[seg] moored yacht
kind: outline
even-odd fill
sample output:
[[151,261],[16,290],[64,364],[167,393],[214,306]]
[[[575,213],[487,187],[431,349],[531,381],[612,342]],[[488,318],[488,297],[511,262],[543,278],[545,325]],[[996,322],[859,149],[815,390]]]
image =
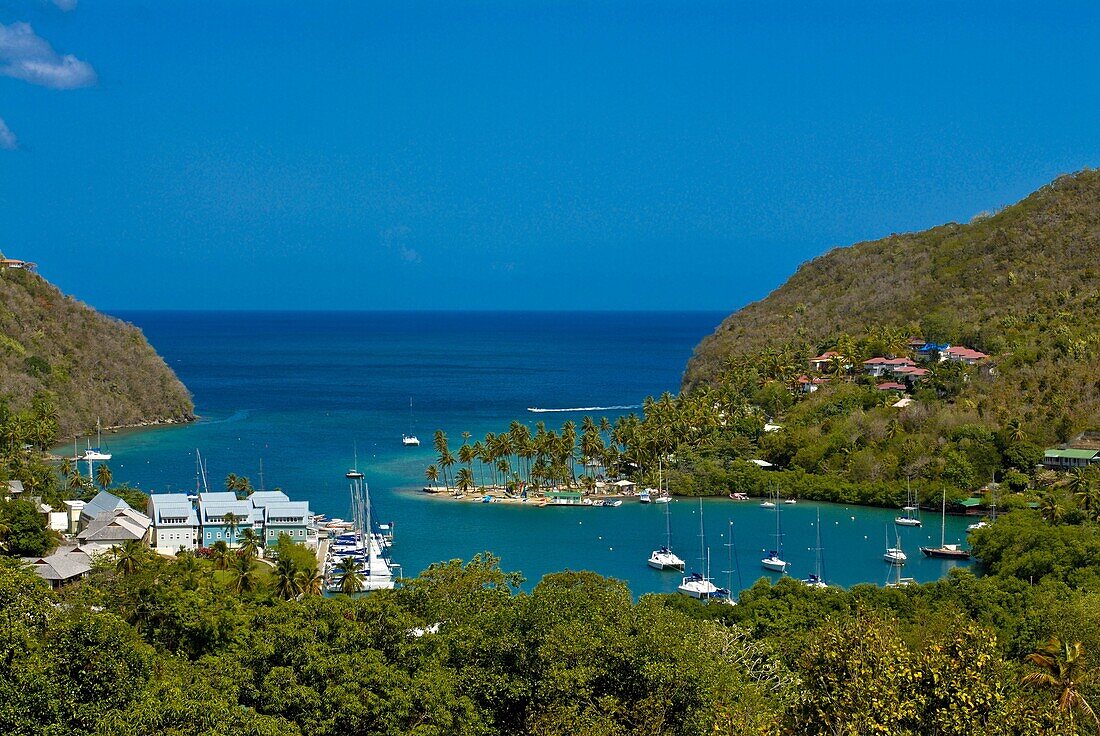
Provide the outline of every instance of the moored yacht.
[[925,556],[933,558],[950,559],[969,560],[970,556],[970,552],[962,547],[958,544],[945,544],[945,525],[946,493],[944,488],[941,510],[941,545],[938,547],[919,547]]
[[[771,551],[768,557],[761,560],[761,564],[764,569],[775,572],[786,573],[788,563],[783,558],[783,536],[781,528],[780,507],[773,502],[770,507],[775,508],[776,514],[776,529],[775,536],[777,549]],[[779,497],[777,490],[776,495],[777,502]]]
[[660,548],[652,552],[647,564],[653,568],[659,570],[670,570],[685,571],[685,564],[684,560],[672,552],[671,545],[671,535],[670,508],[666,504],[665,509],[666,533],[666,544]]

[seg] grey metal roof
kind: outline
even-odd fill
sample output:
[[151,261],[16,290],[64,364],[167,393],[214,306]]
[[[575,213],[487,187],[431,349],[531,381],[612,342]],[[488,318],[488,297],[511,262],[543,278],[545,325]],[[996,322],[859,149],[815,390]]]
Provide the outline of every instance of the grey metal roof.
[[[149,504],[149,512],[154,524],[158,526],[197,526],[199,522],[194,508],[187,496],[183,494],[151,494]],[[173,521],[167,523],[164,519],[182,519],[183,522]]]
[[104,513],[122,509],[129,509],[130,507],[126,502],[110,493],[106,491],[101,491],[89,502],[84,507],[81,512],[82,516],[93,519]]
[[[306,523],[311,513],[309,507],[308,502],[288,502],[286,503],[270,505],[265,508],[265,523],[269,524],[274,523]],[[284,521],[287,519],[293,519],[293,521]]]
[[284,493],[280,491],[255,491],[247,498],[253,507],[263,507],[274,504],[286,503],[290,502],[289,497]]
[[108,542],[135,541],[143,539],[152,521],[148,517],[130,508],[126,508],[98,516],[83,530],[76,536],[82,541]]
[[60,581],[69,580],[89,572],[91,568],[90,559],[84,552],[73,552],[38,558],[22,558],[23,562],[28,563],[37,575],[47,580]]

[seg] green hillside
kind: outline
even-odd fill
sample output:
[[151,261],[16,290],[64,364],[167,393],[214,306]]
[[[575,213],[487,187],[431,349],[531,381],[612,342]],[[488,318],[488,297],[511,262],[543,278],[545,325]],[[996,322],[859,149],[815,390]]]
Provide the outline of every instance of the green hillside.
[[37,391],[52,392],[62,439],[94,428],[98,418],[105,427],[192,419],[194,407],[188,391],[150,345],[138,328],[100,313],[61,292],[38,275],[22,269],[0,268],[0,397],[5,397],[11,410],[27,408]]
[[806,370],[806,359],[840,344],[850,358],[862,359],[886,352],[900,352],[899,339],[909,335],[975,348],[992,355],[993,375],[978,376],[961,388],[953,404],[971,409],[976,419],[1001,424],[1018,419],[1036,441],[1053,442],[1100,423],[1100,203],[1100,171],[1086,170],[1059,178],[1018,203],[992,215],[981,215],[968,224],[948,224],[918,233],[900,234],[832,251],[803,265],[788,281],[764,299],[735,312],[699,344],[684,374],[684,389],[718,384],[731,367],[751,359],[757,366],[771,364],[778,380]]

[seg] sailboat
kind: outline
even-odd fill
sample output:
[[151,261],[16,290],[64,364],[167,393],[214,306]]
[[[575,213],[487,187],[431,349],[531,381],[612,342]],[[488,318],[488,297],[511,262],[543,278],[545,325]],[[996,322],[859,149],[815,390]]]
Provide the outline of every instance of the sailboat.
[[941,509],[941,544],[938,548],[934,547],[921,547],[920,549],[925,556],[935,558],[968,560],[970,557],[970,552],[957,544],[951,544],[949,545],[945,543],[945,520],[946,498],[946,491],[944,488]]
[[779,493],[777,488],[775,494],[776,501],[772,501],[770,498],[764,500],[759,504],[761,508],[771,509],[776,507],[776,503],[779,498]]
[[916,583],[915,579],[911,577],[902,577],[900,564],[893,567],[894,573],[894,581],[886,583],[885,587],[889,589],[907,587]]
[[921,527],[923,522],[918,518],[913,516],[913,512],[918,510],[914,495],[911,490],[909,484],[909,480],[907,477],[907,501],[903,509],[906,515],[895,517],[895,524],[900,526]]
[[[779,506],[775,504],[776,516],[776,549],[771,551],[768,557],[761,560],[761,564],[764,569],[776,572],[785,573],[789,563],[783,559],[783,537],[781,529],[780,510]],[[779,498],[777,490],[776,498]]]
[[[883,556],[883,560],[893,565],[901,566],[905,564],[907,560],[907,556],[903,550],[899,534],[896,533],[896,546],[892,547],[888,546]],[[887,543],[889,546],[889,528],[887,528]]]
[[[415,434],[412,435],[402,434],[402,446],[419,446],[420,442],[418,438]],[[412,414],[412,398],[411,396],[409,402],[410,424],[411,426]]]
[[718,591],[719,599],[722,603],[729,605],[738,605],[733,593],[732,578],[732,574],[735,569],[738,577],[738,591],[742,586],[740,570],[735,558],[735,546],[732,520],[728,520],[727,544],[726,544],[728,557],[727,568],[725,571],[727,577],[726,588]]
[[703,568],[702,572],[694,573],[682,579],[682,583],[676,588],[679,592],[694,598],[707,600],[715,596],[718,592],[718,588],[714,586],[709,576],[709,555],[705,548],[705,534],[703,522],[703,512],[702,499],[700,499],[699,511],[700,519],[700,563]]
[[801,581],[806,585],[812,588],[827,588],[829,584],[825,583],[823,552],[821,537],[820,509],[818,509],[816,522],[817,540],[816,550],[815,571]]
[[674,554],[671,549],[671,538],[670,511],[668,505],[665,506],[666,526],[666,542],[665,546],[653,551],[648,561],[648,565],[653,568],[659,570],[671,570],[684,571],[686,565],[683,559]]
[[94,463],[110,461],[113,458],[111,454],[102,450],[100,421],[97,418],[97,445],[93,448],[88,439],[88,446],[82,455],[76,455],[74,450],[74,461],[79,462],[83,461],[88,463],[89,480],[95,481],[94,474]]

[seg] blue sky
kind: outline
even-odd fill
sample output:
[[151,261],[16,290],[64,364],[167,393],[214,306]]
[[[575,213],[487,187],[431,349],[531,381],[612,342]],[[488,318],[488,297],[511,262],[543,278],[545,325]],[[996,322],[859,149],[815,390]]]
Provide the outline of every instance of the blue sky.
[[1061,173],[1100,164],[1099,3],[1046,3],[498,2],[165,2],[6,0],[0,12],[0,251],[38,261],[43,275],[95,306],[110,309],[733,309],[772,290],[803,261],[832,247],[972,216],[1014,201]]

